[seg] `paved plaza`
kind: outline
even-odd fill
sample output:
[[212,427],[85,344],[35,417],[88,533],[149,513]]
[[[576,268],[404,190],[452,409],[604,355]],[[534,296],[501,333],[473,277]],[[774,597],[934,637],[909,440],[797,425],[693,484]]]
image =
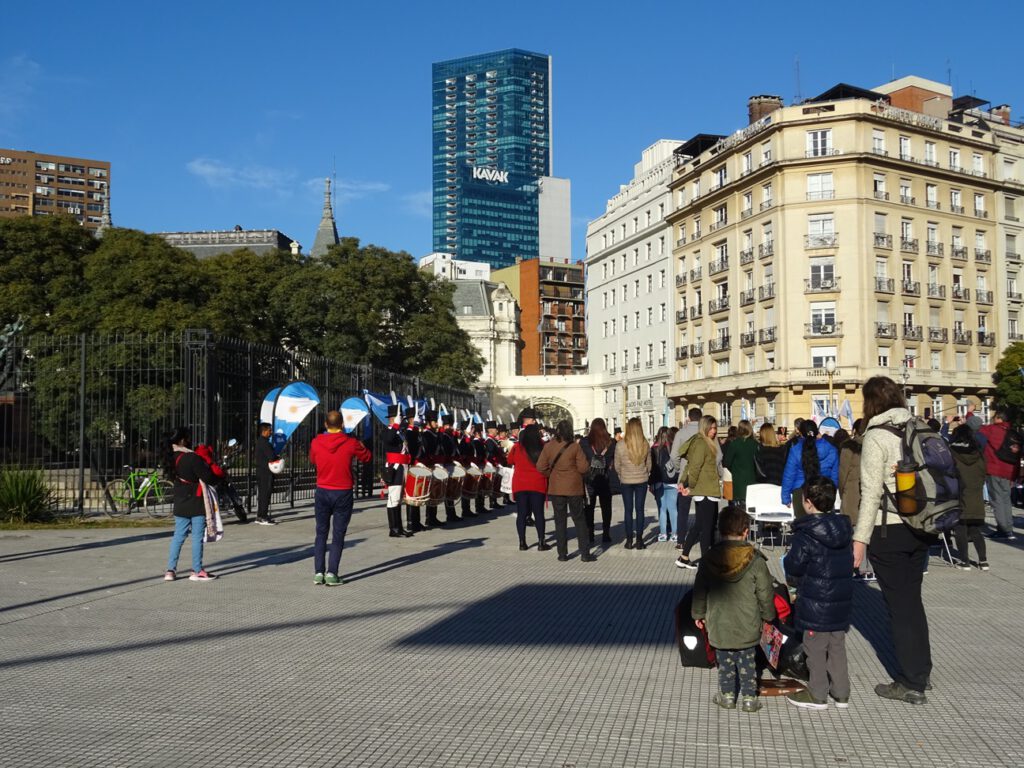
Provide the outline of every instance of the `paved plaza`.
[[[854,623],[848,639],[853,692],[850,710],[801,711],[775,698],[758,714],[719,710],[710,703],[716,673],[679,667],[671,612],[694,574],[674,567],[671,543],[654,544],[641,553],[622,549],[620,521],[613,547],[597,550],[597,563],[556,562],[555,552],[517,551],[514,516],[504,511],[408,539],[388,539],[383,507],[378,500],[357,503],[342,564],[346,586],[313,587],[310,510],[281,513],[279,527],[229,525],[224,541],[207,547],[206,565],[222,577],[212,583],[162,582],[170,531],[148,529],[0,532],[0,740],[5,768],[103,766],[290,766],[541,766],[548,767],[717,766],[1024,766],[1022,643],[1024,632],[1024,555],[1015,543],[990,542],[991,572],[957,572],[934,559],[924,585],[935,659],[934,687],[924,708],[879,700],[872,691],[891,657],[880,594],[875,586],[858,585]],[[180,568],[188,569],[187,543]]]

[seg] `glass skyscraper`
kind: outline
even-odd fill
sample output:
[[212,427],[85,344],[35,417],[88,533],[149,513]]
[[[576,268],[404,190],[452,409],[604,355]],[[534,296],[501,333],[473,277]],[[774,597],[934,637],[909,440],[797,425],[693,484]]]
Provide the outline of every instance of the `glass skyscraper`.
[[453,253],[460,260],[487,262],[495,269],[514,264],[516,257],[533,258],[539,257],[539,180],[551,173],[550,56],[514,49],[434,63],[432,70],[433,251]]

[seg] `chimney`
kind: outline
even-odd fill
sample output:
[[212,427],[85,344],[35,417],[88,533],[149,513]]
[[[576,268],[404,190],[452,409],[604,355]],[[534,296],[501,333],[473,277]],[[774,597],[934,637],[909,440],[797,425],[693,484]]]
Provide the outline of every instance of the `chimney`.
[[784,105],[782,97],[775,95],[757,95],[748,98],[748,114],[749,124],[753,124],[778,109],[782,108]]
[[296,256],[300,255],[301,249],[300,244],[296,241],[292,241],[290,244],[290,250],[292,255]]
[[999,121],[1006,125],[1010,125],[1011,113],[1011,107],[1007,104],[1002,104],[991,109],[991,114],[994,119]]

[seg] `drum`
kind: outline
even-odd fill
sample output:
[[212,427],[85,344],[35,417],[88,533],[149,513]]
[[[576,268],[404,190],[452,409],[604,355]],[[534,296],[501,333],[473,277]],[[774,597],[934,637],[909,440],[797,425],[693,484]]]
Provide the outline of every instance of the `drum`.
[[463,484],[467,474],[465,469],[459,465],[452,465],[450,471],[450,475],[446,487],[446,501],[453,502],[457,501],[461,498],[463,490]]
[[408,467],[406,479],[404,504],[415,506],[423,506],[430,500],[430,487],[433,476],[431,470],[421,465]]
[[496,490],[495,478],[496,474],[495,466],[489,462],[485,464],[479,487],[479,494],[486,497]]
[[432,507],[443,504],[446,499],[446,487],[449,477],[448,471],[442,466],[437,466],[433,469],[429,495],[429,501],[428,505]]
[[501,478],[500,485],[500,490],[501,494],[512,495],[512,480],[514,471],[514,467],[507,467],[503,466],[498,469]]
[[462,494],[462,498],[467,499],[475,499],[478,493],[482,473],[480,469],[474,465],[470,465],[465,471],[465,477],[463,483]]

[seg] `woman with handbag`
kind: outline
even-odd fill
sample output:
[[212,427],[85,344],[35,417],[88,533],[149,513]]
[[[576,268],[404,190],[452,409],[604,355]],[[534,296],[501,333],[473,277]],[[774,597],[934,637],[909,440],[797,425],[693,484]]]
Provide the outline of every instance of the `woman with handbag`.
[[[606,422],[601,418],[595,418],[590,424],[589,433],[578,443],[588,463],[588,469],[585,479],[587,498],[585,509],[585,519],[591,542],[594,543],[595,525],[595,506],[600,503],[602,522],[602,543],[611,543],[611,502],[616,483],[614,472],[614,457],[617,445],[607,430]],[[595,455],[599,459],[595,463]]]
[[519,435],[519,441],[513,445],[507,459],[509,465],[515,469],[512,478],[512,492],[517,508],[516,524],[519,537],[519,549],[523,551],[527,550],[526,533],[527,520],[532,517],[538,538],[538,551],[546,551],[551,548],[545,541],[544,503],[548,487],[547,479],[536,467],[544,446],[539,426],[532,424],[524,428]]
[[699,540],[702,558],[708,553],[714,542],[714,532],[717,520],[721,486],[720,452],[717,440],[717,420],[713,417],[705,415],[700,418],[697,434],[692,436],[682,445],[680,455],[687,460],[685,474],[680,476],[679,490],[682,495],[692,497],[695,509],[695,522],[688,530],[681,554],[675,563],[679,568],[696,569],[697,565],[690,560],[689,554],[694,544]]
[[163,456],[164,477],[173,481],[173,511],[175,527],[170,545],[167,569],[164,576],[164,581],[174,581],[180,552],[186,538],[191,534],[192,540],[192,570],[189,581],[210,581],[218,577],[203,568],[202,561],[206,529],[206,507],[201,483],[213,486],[216,479],[208,463],[191,450],[191,431],[185,427],[179,427],[165,437]]
[[636,539],[635,549],[645,549],[644,536],[644,504],[647,493],[652,464],[650,446],[644,434],[640,418],[633,417],[627,422],[624,439],[615,454],[614,465],[620,484],[625,509],[626,549],[633,549],[634,532]]
[[585,455],[574,438],[571,423],[565,419],[557,424],[553,437],[544,447],[536,464],[537,470],[548,479],[548,497],[552,503],[556,529],[556,543],[559,562],[568,561],[567,538],[567,515],[572,517],[575,528],[582,562],[591,562],[596,559],[590,553],[590,538],[587,530],[583,511],[584,499],[584,488],[583,477],[589,468]]

